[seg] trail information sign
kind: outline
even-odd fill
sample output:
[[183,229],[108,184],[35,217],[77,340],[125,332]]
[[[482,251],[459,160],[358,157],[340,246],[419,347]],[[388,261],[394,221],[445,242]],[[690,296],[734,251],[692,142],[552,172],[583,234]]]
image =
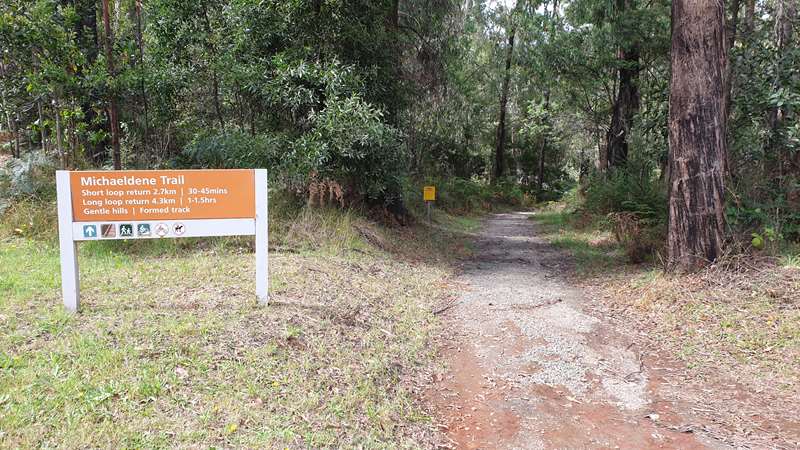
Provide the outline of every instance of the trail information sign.
[[260,302],[266,304],[268,300],[268,225],[267,220],[268,200],[267,171],[263,169],[235,170],[60,171],[56,173],[58,205],[62,287],[65,308],[77,312],[79,305],[79,280],[77,258],[77,243],[81,241],[116,239],[144,239],[246,235],[254,235],[256,240],[256,293]]

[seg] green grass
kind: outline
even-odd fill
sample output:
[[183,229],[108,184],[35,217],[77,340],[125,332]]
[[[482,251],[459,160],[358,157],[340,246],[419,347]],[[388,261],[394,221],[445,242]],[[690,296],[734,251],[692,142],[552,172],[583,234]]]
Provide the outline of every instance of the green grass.
[[795,245],[788,248],[783,251],[779,258],[779,264],[786,268],[796,269],[800,269],[800,245]]
[[588,226],[584,228],[576,228],[572,223],[568,213],[561,210],[540,210],[529,218],[540,225],[541,235],[555,246],[568,250],[573,257],[578,274],[589,276],[596,275],[624,264],[625,258],[621,248],[613,240],[610,234],[597,226]]
[[[82,312],[72,316],[61,305],[57,246],[47,241],[5,236],[0,245],[0,447],[55,447],[150,448],[185,447],[416,447],[430,432],[429,420],[411,395],[409,381],[433,359],[431,340],[437,326],[430,309],[444,298],[453,248],[444,231],[417,227],[398,233],[374,228],[351,214],[324,212],[305,217],[303,223],[276,223],[279,250],[271,254],[271,303],[267,308],[255,305],[253,263],[249,240],[181,240],[150,242],[106,242],[80,245]],[[474,219],[456,219],[447,223],[460,230],[475,227]],[[387,252],[375,247],[364,235],[386,243]]]

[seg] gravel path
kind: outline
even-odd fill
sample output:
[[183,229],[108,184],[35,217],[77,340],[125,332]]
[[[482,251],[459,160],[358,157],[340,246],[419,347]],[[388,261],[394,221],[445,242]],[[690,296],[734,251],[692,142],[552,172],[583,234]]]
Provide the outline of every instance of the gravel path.
[[571,269],[568,256],[536,236],[530,212],[491,215],[476,243],[475,259],[467,263],[460,281],[468,287],[455,306],[445,313],[444,319],[454,334],[454,343],[445,353],[450,370],[437,385],[433,402],[440,414],[443,429],[457,448],[520,448],[533,449],[556,448],[697,448],[720,447],[703,441],[683,416],[673,411],[669,401],[659,397],[659,379],[650,376],[637,352],[635,343],[622,336],[612,326],[588,312],[582,292],[572,287],[566,277]]

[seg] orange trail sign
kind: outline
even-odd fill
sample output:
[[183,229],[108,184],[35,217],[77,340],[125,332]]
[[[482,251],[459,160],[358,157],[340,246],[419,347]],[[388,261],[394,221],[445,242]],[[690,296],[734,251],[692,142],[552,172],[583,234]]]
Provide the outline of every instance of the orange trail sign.
[[132,171],[58,171],[56,175],[57,184],[62,286],[65,307],[71,311],[77,311],[79,306],[79,280],[76,254],[78,242],[91,240],[136,239],[254,235],[256,239],[256,293],[260,302],[266,303],[268,299],[268,225],[267,220],[268,198],[267,173],[265,169],[235,170],[154,170]]
[[227,219],[255,217],[254,170],[187,170],[180,171],[70,172],[70,184],[72,195],[73,220],[77,222],[94,221],[106,221],[178,219]]

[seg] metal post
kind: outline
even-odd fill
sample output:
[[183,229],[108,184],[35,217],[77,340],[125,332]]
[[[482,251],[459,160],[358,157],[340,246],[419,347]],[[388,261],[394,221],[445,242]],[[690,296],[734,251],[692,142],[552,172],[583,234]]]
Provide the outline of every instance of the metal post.
[[431,207],[432,202],[430,201],[426,201],[427,213],[427,219],[430,226],[432,223],[432,217],[431,213],[432,205]]
[[266,169],[255,169],[255,197],[256,207],[255,230],[256,281],[256,294],[260,304],[267,305],[269,298],[269,279],[268,256],[268,178]]
[[77,254],[77,244],[74,240],[72,224],[73,216],[71,196],[70,175],[68,171],[56,171],[57,197],[58,223],[59,232],[60,266],[63,303],[67,310],[74,313],[79,310],[79,276]]

